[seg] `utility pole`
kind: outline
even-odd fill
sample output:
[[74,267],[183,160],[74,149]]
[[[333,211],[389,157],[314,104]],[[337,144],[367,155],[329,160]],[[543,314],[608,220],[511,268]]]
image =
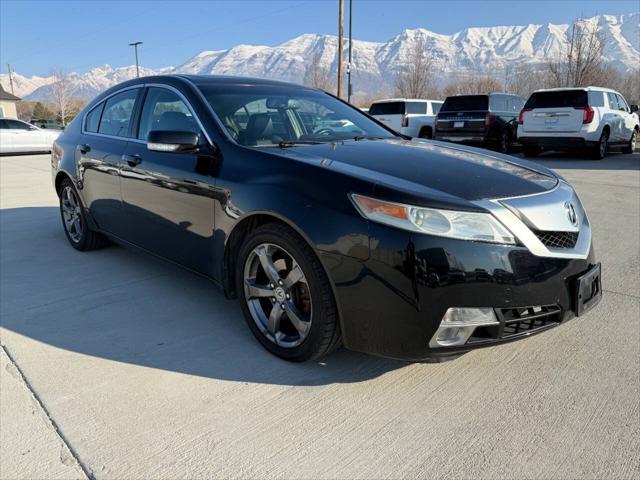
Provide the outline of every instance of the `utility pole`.
[[15,95],[14,91],[13,74],[12,69],[10,64],[7,64],[8,68],[8,72],[10,84],[11,94],[14,95]]
[[137,77],[140,77],[139,65],[138,56],[138,45],[140,45],[144,42],[138,41],[130,43],[129,42],[129,46],[133,46],[135,51],[135,55],[136,67]]
[[337,83],[337,95],[340,99],[342,96],[342,72],[343,64],[342,66],[343,58],[343,38],[344,34],[343,29],[343,20],[344,0],[339,0],[339,24],[338,47],[338,61],[337,72],[338,76]]
[[353,0],[349,0],[349,39],[348,60],[347,67],[348,85],[347,100],[349,104],[351,100],[352,90],[351,76],[352,66],[352,6]]

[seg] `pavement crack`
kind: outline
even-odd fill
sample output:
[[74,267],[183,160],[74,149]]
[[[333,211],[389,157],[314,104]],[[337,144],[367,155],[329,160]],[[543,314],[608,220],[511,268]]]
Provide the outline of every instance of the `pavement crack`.
[[640,296],[637,295],[620,292],[615,291],[606,289],[603,289],[603,292],[619,295],[636,299],[640,299]]
[[25,376],[13,357],[6,347],[6,345],[0,344],[0,348],[6,355],[10,363],[11,367],[7,366],[6,371],[19,380],[27,389],[31,395],[34,402],[40,410],[59,439],[61,443],[60,460],[65,466],[72,466],[75,462],[82,471],[86,479],[91,480],[95,478],[91,473],[89,468],[81,461],[77,453],[70,444],[36,392]]

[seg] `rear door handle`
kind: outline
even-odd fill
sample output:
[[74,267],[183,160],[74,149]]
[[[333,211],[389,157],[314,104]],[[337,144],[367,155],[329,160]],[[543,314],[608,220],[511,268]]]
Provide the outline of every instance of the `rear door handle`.
[[141,156],[136,154],[134,155],[128,155],[124,154],[123,156],[122,154],[122,159],[127,162],[129,166],[134,167],[138,165],[142,162],[142,160]]
[[91,151],[91,146],[88,144],[84,144],[80,146],[80,152],[83,154],[85,154]]

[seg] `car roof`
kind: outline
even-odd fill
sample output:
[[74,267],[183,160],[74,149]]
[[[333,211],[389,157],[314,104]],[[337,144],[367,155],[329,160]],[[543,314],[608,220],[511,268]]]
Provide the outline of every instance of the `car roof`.
[[423,99],[403,98],[391,98],[387,99],[382,99],[373,101],[372,104],[380,103],[401,102],[422,102],[426,103],[427,102],[443,102],[443,100],[427,99]]
[[588,86],[586,87],[562,87],[546,89],[539,89],[534,91],[533,93],[544,92],[573,91],[577,90],[588,91],[602,91],[606,92],[619,93],[612,89],[604,87],[592,86]]

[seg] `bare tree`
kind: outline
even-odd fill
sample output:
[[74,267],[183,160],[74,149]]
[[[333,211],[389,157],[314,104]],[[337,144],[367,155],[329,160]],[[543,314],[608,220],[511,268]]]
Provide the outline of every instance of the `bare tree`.
[[603,55],[604,41],[596,23],[578,19],[571,27],[569,35],[563,45],[557,58],[548,63],[548,69],[555,87],[580,87],[595,83],[600,79],[603,68]]
[[443,89],[441,94],[442,98],[453,95],[464,94],[479,94],[504,91],[503,85],[496,79],[491,76],[474,76],[476,75],[464,79],[451,81]]
[[74,88],[69,74],[61,68],[54,68],[51,73],[54,79],[54,80],[50,87],[52,101],[55,107],[56,114],[58,115],[63,126],[65,126],[70,116],[73,100]]
[[396,75],[395,82],[395,94],[404,98],[428,98],[434,91],[432,66],[433,64],[432,59],[427,54],[427,44],[425,38],[421,38],[415,42],[409,53],[407,61],[399,70]]
[[327,91],[331,91],[334,87],[329,70],[323,67],[321,62],[322,60],[322,51],[317,51],[312,57],[306,69],[304,80],[304,84],[316,88]]

